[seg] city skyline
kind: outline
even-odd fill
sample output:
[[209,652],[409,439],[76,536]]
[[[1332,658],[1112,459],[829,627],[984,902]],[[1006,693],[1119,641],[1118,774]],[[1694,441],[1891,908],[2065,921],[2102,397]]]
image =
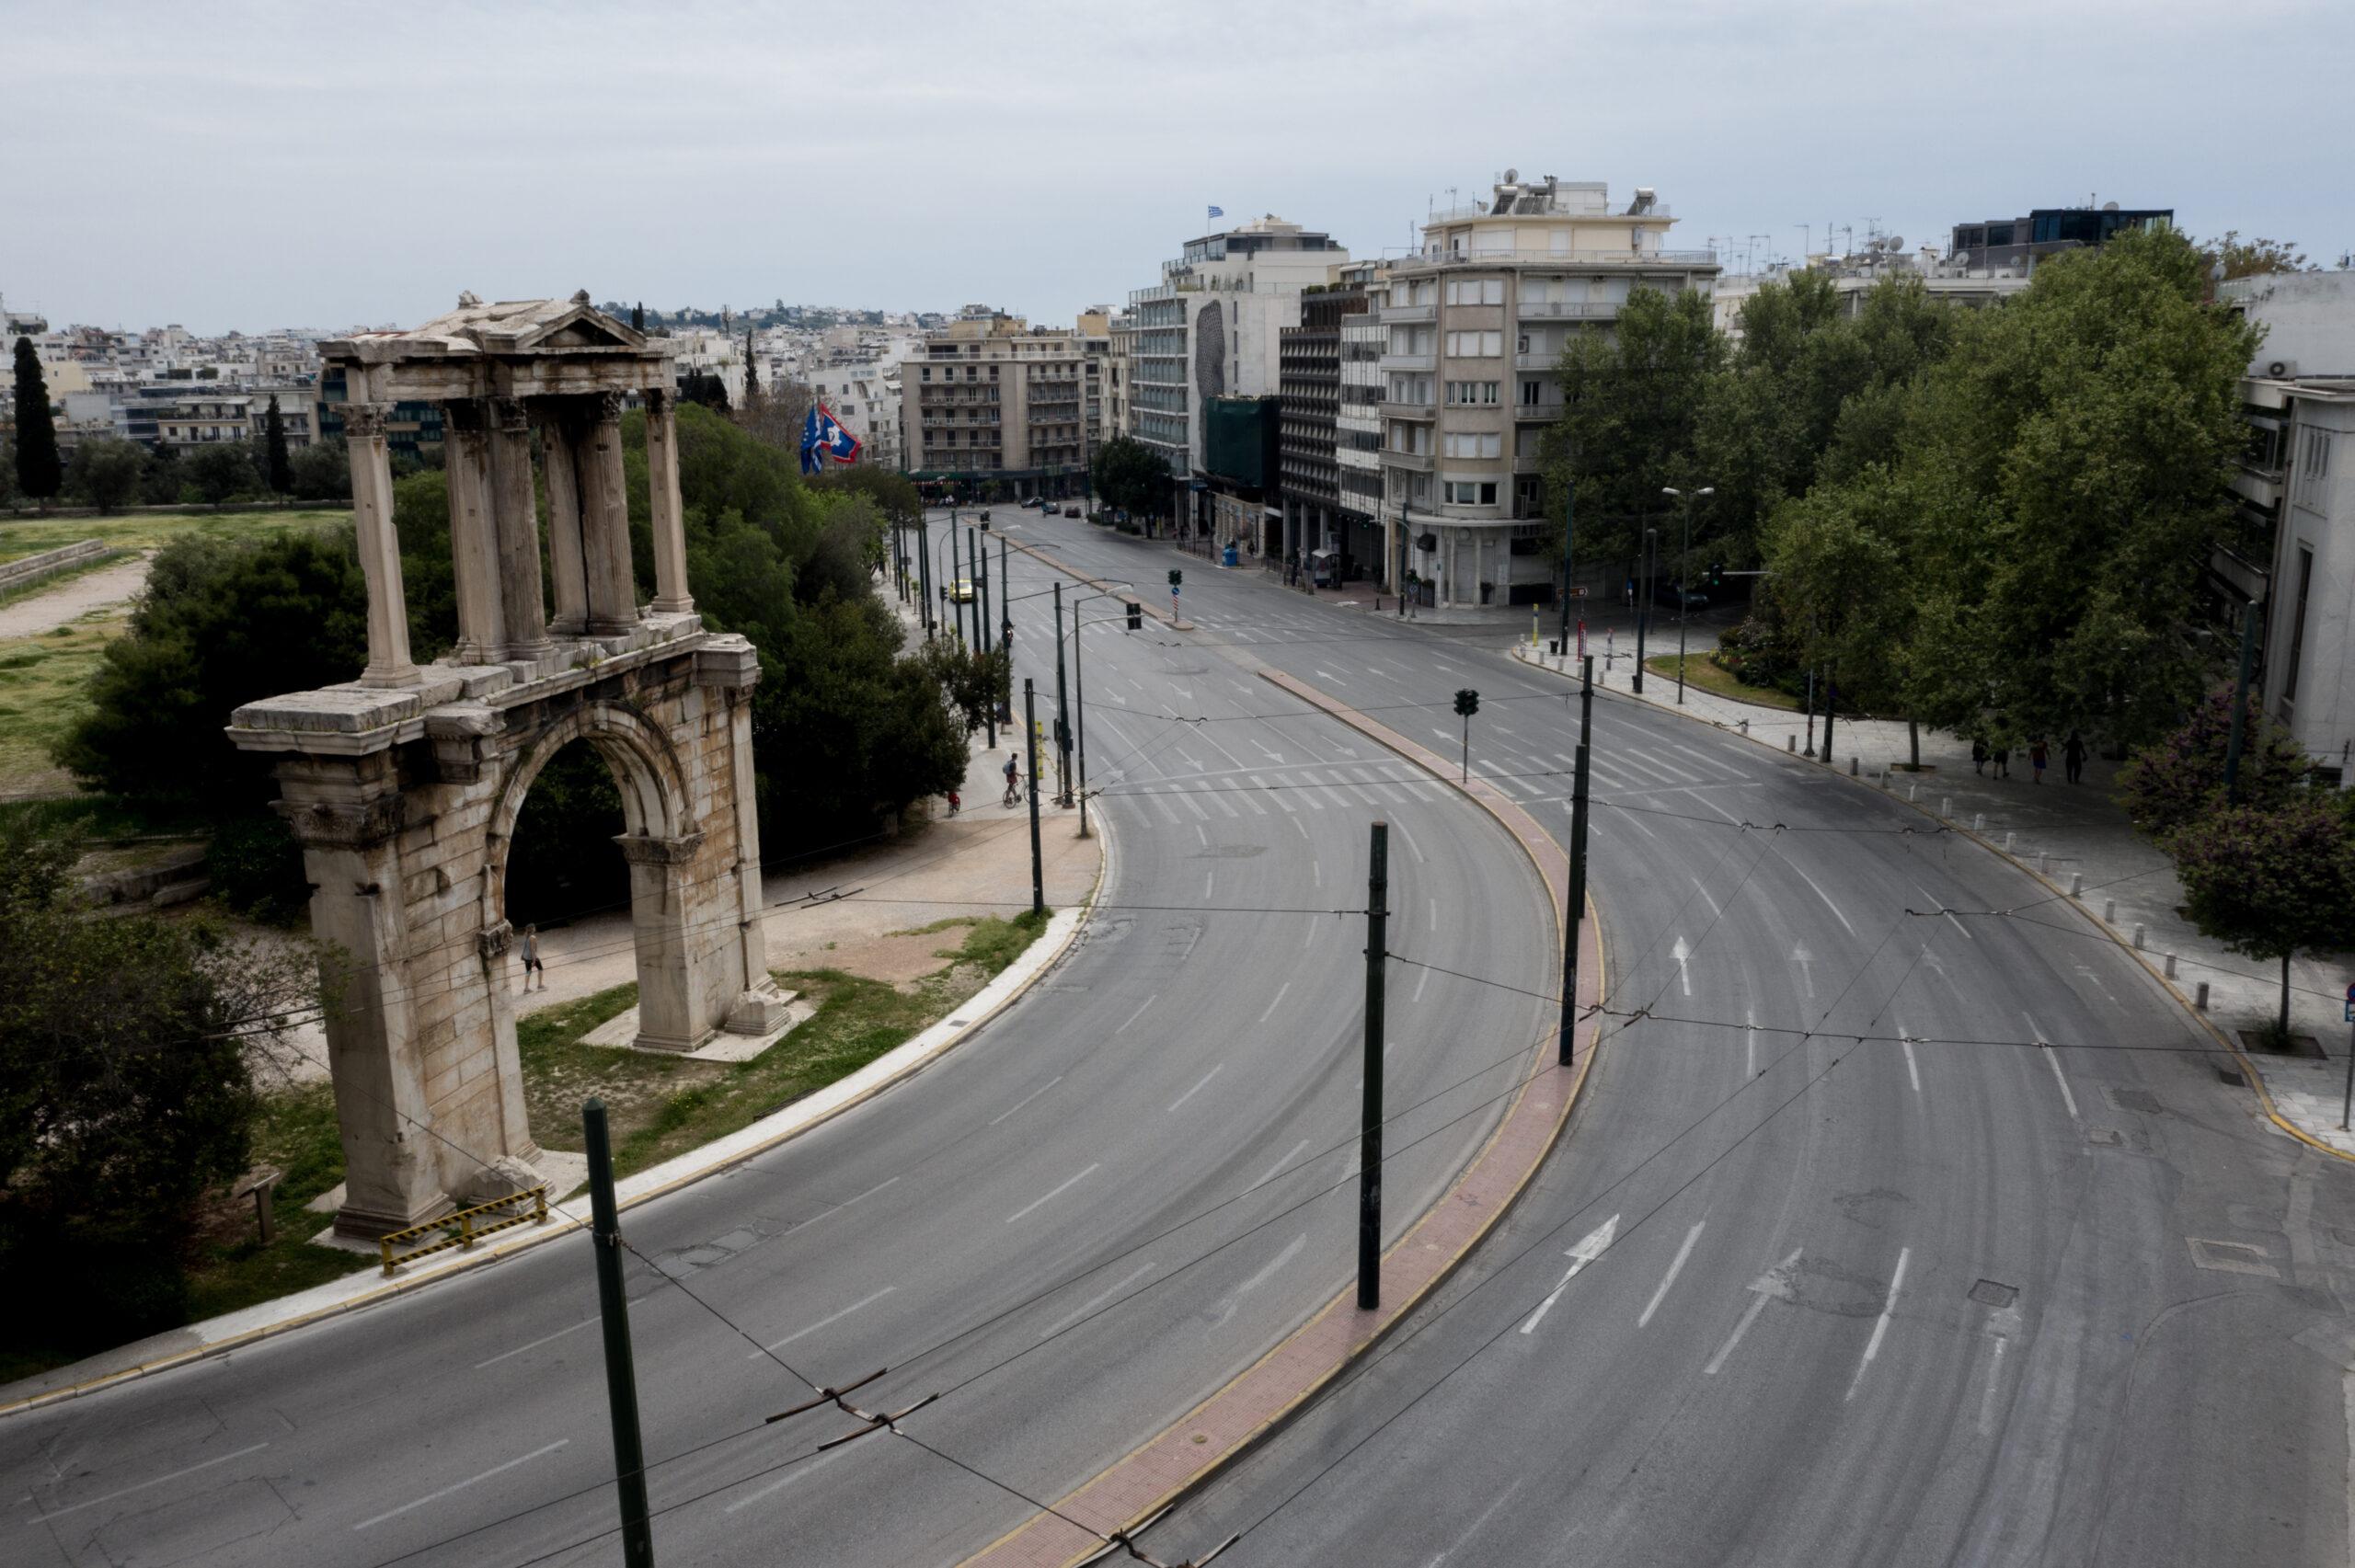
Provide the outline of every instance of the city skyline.
[[[1184,27],[1051,3],[1027,6],[982,31],[931,6],[896,8],[887,25],[807,43],[736,7],[669,14],[660,36],[624,32],[626,11],[554,28],[534,14],[424,5],[415,27],[389,39],[342,18],[247,7],[249,24],[202,28],[166,8],[94,39],[66,13],[19,18],[1,165],[16,190],[44,190],[43,221],[0,236],[0,293],[60,323],[130,327],[176,322],[201,334],[422,320],[466,289],[491,299],[588,290],[666,309],[774,300],[944,313],[978,299],[1050,324],[1145,284],[1185,238],[1269,212],[1327,232],[1361,258],[1408,247],[1428,209],[1476,199],[1504,168],[1658,190],[1683,245],[1787,258],[1822,247],[1835,224],[1943,247],[1952,223],[2093,201],[2173,208],[2187,232],[2287,238],[2326,265],[2349,246],[2349,179],[2320,136],[2274,138],[2257,166],[2185,106],[2223,102],[2218,69],[2261,73],[2269,101],[2321,101],[2355,21],[2312,0],[2263,5],[2267,26],[2192,5],[1989,6],[1889,22],[1877,8],[1825,0],[1761,17],[1718,0],[1690,0],[1637,17],[1599,8],[1387,6],[1288,15],[1273,37],[1262,14],[1226,5],[1191,8]],[[1400,132],[1412,104],[1430,106],[1429,133]],[[2258,38],[2304,37],[2312,47],[2259,50]],[[1559,74],[1531,75],[1526,59],[1560,59]]]

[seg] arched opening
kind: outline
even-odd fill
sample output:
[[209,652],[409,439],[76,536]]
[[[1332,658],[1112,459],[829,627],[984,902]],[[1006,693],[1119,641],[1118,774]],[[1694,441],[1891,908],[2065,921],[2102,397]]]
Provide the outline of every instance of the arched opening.
[[611,765],[588,740],[576,738],[563,745],[531,783],[517,815],[508,846],[503,913],[517,932],[534,924],[543,931],[561,929],[585,917],[625,910],[630,898],[629,867],[615,838],[627,830],[621,795]]

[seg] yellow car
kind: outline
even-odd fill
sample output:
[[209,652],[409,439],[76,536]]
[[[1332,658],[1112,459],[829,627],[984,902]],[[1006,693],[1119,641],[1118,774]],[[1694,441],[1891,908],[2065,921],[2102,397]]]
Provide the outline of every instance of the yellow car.
[[959,578],[954,581],[949,589],[949,596],[952,601],[962,604],[973,602],[976,597],[973,582],[968,578]]

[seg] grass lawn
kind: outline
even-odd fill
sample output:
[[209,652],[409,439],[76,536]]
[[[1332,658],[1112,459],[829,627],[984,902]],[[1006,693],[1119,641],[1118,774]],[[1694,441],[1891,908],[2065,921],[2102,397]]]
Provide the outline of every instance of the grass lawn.
[[[1786,711],[1801,711],[1803,702],[1775,689],[1744,684],[1703,652],[1685,655],[1685,678],[1688,685],[1728,699]],[[1678,655],[1669,654],[1647,658],[1646,668],[1651,676],[1673,681],[1677,674]]]
[[0,562],[95,538],[118,548],[146,550],[184,536],[235,537],[276,532],[297,527],[331,523],[349,526],[351,512],[347,509],[268,509],[138,513],[77,517],[0,516]]
[[833,969],[779,971],[777,979],[817,1007],[815,1014],[758,1059],[741,1064],[705,1063],[579,1043],[581,1036],[634,1003],[636,986],[622,986],[519,1021],[518,1040],[534,1137],[546,1148],[580,1149],[580,1104],[591,1093],[603,1097],[608,1108],[617,1174],[626,1176],[741,1128],[854,1072],[951,1013],[1012,962],[1044,929],[1045,918],[1025,914],[1015,919],[953,920],[923,928],[926,933],[965,929],[962,943],[939,949],[944,967],[902,988]]
[[49,746],[66,733],[86,709],[86,688],[107,645],[121,634],[125,611],[118,607],[95,612],[36,636],[0,641],[0,793],[34,787],[53,777],[62,789],[67,783],[51,760]]

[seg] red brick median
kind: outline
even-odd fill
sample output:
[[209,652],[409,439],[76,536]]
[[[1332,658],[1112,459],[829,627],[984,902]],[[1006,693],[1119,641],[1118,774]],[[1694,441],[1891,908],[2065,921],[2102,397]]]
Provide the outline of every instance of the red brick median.
[[[1453,1187],[1384,1255],[1381,1271],[1383,1307],[1369,1312],[1356,1309],[1354,1287],[1333,1299],[1299,1330],[1176,1423],[1055,1504],[1063,1518],[1040,1513],[969,1560],[965,1568],[1062,1568],[1101,1548],[1103,1535],[1133,1527],[1216,1474],[1306,1402],[1374,1345],[1452,1271],[1516,1200],[1557,1137],[1591,1064],[1597,1029],[1592,1019],[1581,1024],[1576,1068],[1546,1066],[1557,1046],[1550,1033],[1527,1059],[1536,1075],[1517,1093],[1494,1133]],[[1492,786],[1476,779],[1460,787],[1511,832],[1539,869],[1558,909],[1567,877],[1567,857],[1525,810]],[[1280,671],[1261,670],[1262,677],[1444,779],[1449,761]],[[1591,917],[1583,925],[1578,1000],[1590,1004],[1603,994],[1600,934]]]

